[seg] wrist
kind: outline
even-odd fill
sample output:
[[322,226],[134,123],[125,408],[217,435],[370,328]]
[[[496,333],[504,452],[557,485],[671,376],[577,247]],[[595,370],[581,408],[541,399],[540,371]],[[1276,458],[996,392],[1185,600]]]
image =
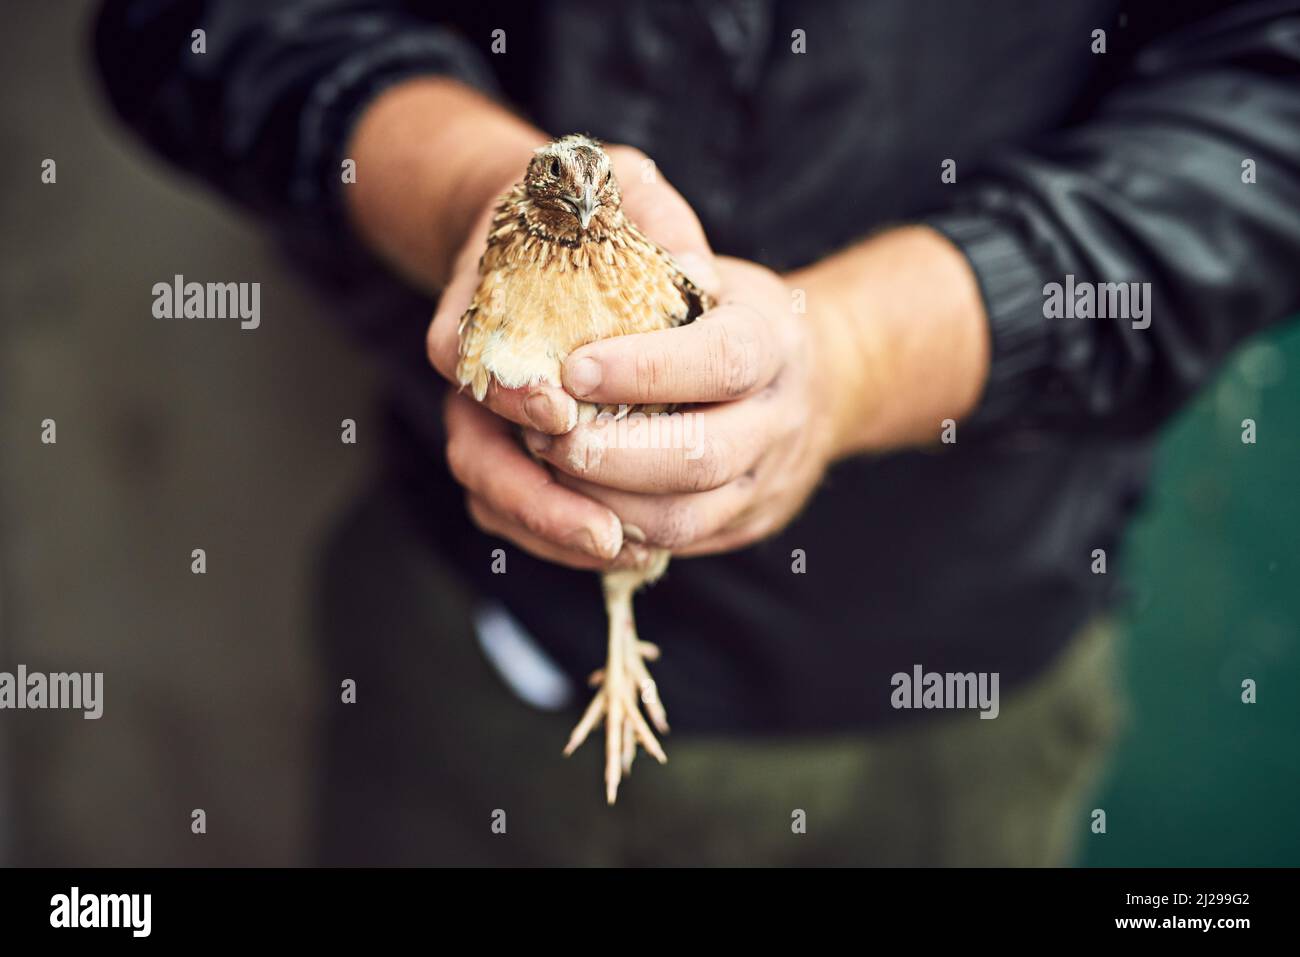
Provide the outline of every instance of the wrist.
[[870,393],[870,384],[880,382],[880,376],[874,371],[879,365],[879,357],[874,353],[873,340],[860,334],[856,328],[852,309],[848,308],[846,291],[834,271],[818,264],[788,276],[789,285],[803,293],[807,306],[806,318],[811,350],[813,407],[819,410],[824,433],[819,444],[829,465],[858,451],[862,420],[876,404]]
[[460,249],[476,238],[473,234],[502,198],[523,176],[534,149],[545,141],[545,136],[520,131],[513,123],[506,125],[491,123],[471,134],[475,148],[460,150],[454,159],[455,167],[446,174],[450,182],[457,184],[443,200],[434,214],[439,217],[450,240],[450,254],[443,266],[449,275]]
[[940,437],[945,420],[962,421],[976,408],[987,378],[990,348],[988,326],[978,283],[962,252],[942,235],[926,227],[909,226],[890,230],[789,277],[792,284],[807,289],[808,311],[820,353],[818,370],[825,374],[835,457],[934,443]]
[[445,283],[457,255],[484,212],[507,187],[521,176],[533,149],[546,139],[540,132],[484,96],[452,79],[422,76],[393,86],[375,98],[356,124],[347,151],[357,162],[357,180],[347,191],[350,216],[364,240],[412,282],[434,291]]

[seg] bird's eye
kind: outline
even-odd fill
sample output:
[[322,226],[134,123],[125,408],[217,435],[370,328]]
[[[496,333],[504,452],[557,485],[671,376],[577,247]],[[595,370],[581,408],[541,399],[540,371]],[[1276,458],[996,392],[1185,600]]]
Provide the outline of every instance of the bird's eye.
[[550,167],[550,174],[554,177],[559,177],[560,173],[560,165],[558,159],[552,159]]

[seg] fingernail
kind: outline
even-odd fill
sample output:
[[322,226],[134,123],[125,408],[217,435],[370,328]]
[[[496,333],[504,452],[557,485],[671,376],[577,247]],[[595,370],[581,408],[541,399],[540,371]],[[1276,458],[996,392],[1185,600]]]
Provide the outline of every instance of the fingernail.
[[584,474],[597,468],[601,464],[606,446],[605,436],[602,430],[586,428],[575,433],[568,450],[567,461],[568,467],[576,474]]
[[549,449],[552,444],[552,440],[551,436],[533,429],[525,429],[524,434],[525,444],[532,453],[540,455],[545,453]]
[[625,541],[621,549],[616,555],[614,563],[615,567],[622,569],[640,569],[649,563],[651,556],[649,549],[644,546],[634,543]]
[[617,517],[611,515],[601,542],[604,557],[611,558],[616,556],[624,544],[624,538],[622,524]]
[[590,394],[600,385],[602,378],[602,372],[599,362],[589,357],[581,357],[572,362],[567,364],[568,382],[571,392],[580,397],[584,397]]
[[711,290],[717,289],[720,285],[720,278],[713,264],[706,258],[693,253],[686,253],[677,258],[677,263],[687,277],[703,288]]
[[533,427],[544,432],[554,432],[560,424],[553,398],[548,392],[539,391],[533,393],[526,398],[523,405],[523,409],[525,416]]
[[647,539],[645,532],[637,525],[630,523],[623,523],[623,532],[626,539],[639,544],[645,543]]
[[565,544],[598,558],[604,557],[597,545],[595,536],[590,528],[579,528],[565,536]]
[[566,537],[566,544],[579,549],[597,558],[604,559],[611,559],[617,555],[621,546],[621,541],[609,541],[607,536],[598,535],[591,528],[583,527],[576,530]]

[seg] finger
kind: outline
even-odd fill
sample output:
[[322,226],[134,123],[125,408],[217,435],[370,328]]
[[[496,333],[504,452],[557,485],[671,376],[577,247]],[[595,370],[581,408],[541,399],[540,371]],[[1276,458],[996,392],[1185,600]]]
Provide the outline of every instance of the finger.
[[[487,393],[482,404],[504,419],[550,434],[561,434],[573,428],[578,418],[577,402],[561,388],[543,383],[532,387],[511,389],[503,387],[493,379],[489,384]],[[439,321],[436,317],[430,331],[430,357],[439,371],[444,373],[455,386],[459,386],[455,373],[456,357],[455,332],[452,324],[450,372],[445,372],[442,366],[447,360],[442,346],[435,343]],[[467,391],[460,393],[468,399],[473,399]]]
[[768,385],[777,374],[783,358],[768,320],[751,306],[736,303],[717,307],[693,323],[679,328],[616,337],[588,344],[570,354],[563,364],[563,384],[570,394],[585,401],[613,404],[657,404],[729,401],[755,393]]
[[651,159],[636,149],[615,147],[609,151],[623,196],[624,211],[644,233],[671,253],[685,274],[707,292],[716,295],[722,287],[714,256],[699,220],[691,206],[671,184]]
[[751,475],[745,475],[715,489],[699,493],[647,495],[613,489],[561,474],[556,478],[562,485],[605,505],[618,515],[624,526],[625,539],[637,533],[644,536],[647,545],[676,551],[723,533],[748,512],[753,502],[755,481]]
[[[426,338],[426,348],[430,362],[447,380],[457,385],[456,370],[458,359],[458,322],[470,304],[479,281],[477,261],[462,253],[453,269],[452,275],[438,302]],[[473,247],[481,250],[482,244],[474,242]]]
[[[560,387],[542,384],[524,388],[509,389],[492,380],[482,404],[499,416],[514,423],[553,435],[559,435],[569,431],[578,423],[578,403]],[[460,394],[472,400],[472,394],[467,390]]]
[[536,535],[519,523],[501,514],[477,496],[470,494],[466,498],[467,509],[476,526],[486,533],[510,542],[537,558],[580,570],[604,571],[642,567],[650,561],[650,554],[647,549],[634,543],[625,543],[613,560],[596,558],[586,552],[558,544]]
[[548,436],[532,430],[524,432],[529,449],[564,473],[612,488],[643,493],[701,492],[719,487],[750,471],[785,425],[780,403],[761,396],[739,402],[719,404],[700,411],[648,414],[633,412],[621,420],[605,414],[562,436]]
[[455,479],[472,494],[537,537],[606,561],[617,555],[622,544],[621,522],[608,508],[557,484],[548,469],[528,456],[519,446],[512,427],[468,398],[454,394],[449,396],[445,408],[448,465]]

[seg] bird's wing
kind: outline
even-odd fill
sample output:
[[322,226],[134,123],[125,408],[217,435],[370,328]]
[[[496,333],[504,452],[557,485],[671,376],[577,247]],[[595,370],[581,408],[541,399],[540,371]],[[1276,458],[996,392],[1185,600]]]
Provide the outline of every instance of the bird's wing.
[[503,197],[493,216],[486,245],[479,263],[480,282],[470,303],[458,324],[459,359],[457,369],[457,379],[462,387],[469,386],[477,400],[482,401],[489,385],[491,374],[483,361],[485,349],[501,310],[493,310],[491,299],[495,286],[483,278],[495,275],[501,266],[507,247],[519,226],[515,210],[523,195],[523,185],[518,183],[510,193]]
[[670,323],[672,327],[687,324],[716,305],[712,297],[686,276],[670,252],[648,237],[634,224],[629,221],[627,225],[630,233],[638,242],[643,244],[662,265],[680,295],[685,307],[684,313],[674,314]]

